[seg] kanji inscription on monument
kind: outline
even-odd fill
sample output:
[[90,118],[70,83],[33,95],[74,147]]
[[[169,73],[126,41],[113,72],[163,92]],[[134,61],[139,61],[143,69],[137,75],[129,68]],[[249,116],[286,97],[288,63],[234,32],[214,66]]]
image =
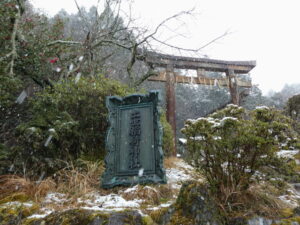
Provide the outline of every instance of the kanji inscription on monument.
[[106,146],[107,151],[105,161],[106,169],[102,178],[102,187],[109,188],[119,185],[131,185],[145,183],[166,183],[165,172],[163,168],[162,133],[162,128],[159,121],[160,115],[158,104],[159,100],[159,91],[152,91],[145,95],[135,94],[122,98],[114,96],[106,98],[106,104],[109,111],[109,120],[110,126],[107,133]]
[[141,168],[140,159],[140,151],[141,131],[141,115],[140,111],[135,111],[131,113],[130,120],[130,128],[129,137],[130,135],[129,153],[130,157],[129,158],[129,169],[137,169]]

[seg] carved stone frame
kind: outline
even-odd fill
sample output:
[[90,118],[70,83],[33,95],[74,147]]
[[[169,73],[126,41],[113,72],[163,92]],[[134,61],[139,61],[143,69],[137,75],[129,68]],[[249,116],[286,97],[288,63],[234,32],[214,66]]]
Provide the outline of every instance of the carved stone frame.
[[[158,91],[150,91],[147,95],[136,94],[130,95],[123,98],[112,96],[106,98],[106,103],[109,113],[108,121],[110,125],[107,132],[106,141],[106,150],[105,165],[106,169],[102,177],[102,188],[111,188],[120,185],[128,186],[137,184],[154,183],[166,183],[165,171],[163,167],[162,135],[163,131],[160,121],[160,108],[158,104],[160,100],[160,95]],[[117,167],[116,158],[118,156],[120,149],[118,146],[120,145],[118,138],[118,132],[122,132],[118,128],[118,124],[121,119],[120,112],[119,111],[127,107],[151,107],[153,117],[153,130],[154,138],[153,136],[154,154],[154,170],[147,173],[140,174],[121,174],[117,172]]]

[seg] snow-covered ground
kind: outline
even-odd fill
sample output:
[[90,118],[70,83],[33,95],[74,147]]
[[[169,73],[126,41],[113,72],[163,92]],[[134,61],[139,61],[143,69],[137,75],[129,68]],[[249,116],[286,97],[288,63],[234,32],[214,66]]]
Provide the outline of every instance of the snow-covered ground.
[[176,167],[172,168],[166,169],[166,174],[168,182],[174,189],[180,189],[182,182],[193,179],[191,175],[193,172],[193,168],[182,160],[179,160],[175,163]]
[[[109,191],[101,192],[101,190],[92,192],[78,198],[71,197],[61,193],[49,192],[40,204],[40,210],[27,218],[43,218],[55,211],[60,211],[75,208],[80,208],[90,210],[106,212],[121,211],[128,209],[138,210],[141,215],[146,215],[153,211],[168,207],[175,202],[181,186],[184,181],[196,179],[202,179],[195,176],[194,168],[189,165],[180,158],[174,158],[169,168],[166,168],[166,174],[168,183],[163,185],[137,185],[129,187],[122,187]],[[291,186],[286,194],[279,197],[279,199],[283,201],[292,208],[298,206],[300,199],[300,193],[291,184]],[[151,194],[159,196],[162,187],[173,193],[172,197],[155,203],[148,200],[151,199],[150,193]],[[21,205],[29,208],[33,206],[34,202],[19,203],[21,202],[10,202],[1,205],[1,207],[12,207]],[[277,153],[282,157],[292,157],[299,151],[282,150],[284,151]],[[147,193],[143,195],[140,193],[142,192]]]
[[106,211],[121,211],[125,209],[132,208],[139,208],[141,203],[144,201],[142,199],[126,200],[121,196],[117,194],[111,194],[103,196],[102,196],[97,193],[90,193],[84,200],[80,198],[77,201],[80,203],[82,203],[86,206],[82,206],[83,209],[97,210]]
[[294,208],[299,206],[300,198],[300,194],[291,184],[290,187],[287,191],[287,194],[285,195],[279,196],[279,199],[286,203],[289,207]]
[[[138,197],[138,192],[142,190],[151,193],[155,193],[159,194],[159,185],[146,185],[141,186],[137,185],[129,187],[120,188],[117,193],[109,193],[104,195],[99,192],[93,192],[79,198],[75,199],[69,198],[65,194],[52,192],[48,193],[41,204],[43,206],[38,213],[30,216],[30,218],[43,218],[59,208],[65,210],[77,207],[84,209],[100,211],[122,211],[126,209],[134,209],[140,211],[142,214],[148,211],[157,210],[161,208],[169,207],[176,199],[180,188],[183,182],[187,180],[193,179],[193,168],[181,159],[175,158],[173,163],[173,167],[166,169],[167,184],[165,184],[166,188],[171,188],[175,194],[165,202],[158,204],[152,204]],[[134,199],[127,200],[125,196],[132,195]]]
[[299,150],[282,150],[278,152],[277,151],[277,155],[278,157],[287,158],[294,159],[294,156],[299,153]]

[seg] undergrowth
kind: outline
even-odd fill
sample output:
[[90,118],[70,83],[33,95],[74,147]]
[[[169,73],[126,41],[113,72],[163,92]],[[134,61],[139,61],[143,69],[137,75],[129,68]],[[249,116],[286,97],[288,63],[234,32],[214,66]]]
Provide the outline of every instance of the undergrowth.
[[69,197],[76,198],[84,195],[92,191],[99,191],[99,179],[104,170],[103,161],[92,162],[86,161],[81,161],[80,164],[82,165],[76,167],[75,165],[71,164],[67,167],[59,171],[51,177],[41,181],[34,181],[27,178],[22,177],[14,175],[4,175],[0,176],[0,203],[11,201],[23,201],[32,200],[40,203],[49,192],[56,192],[64,194]]

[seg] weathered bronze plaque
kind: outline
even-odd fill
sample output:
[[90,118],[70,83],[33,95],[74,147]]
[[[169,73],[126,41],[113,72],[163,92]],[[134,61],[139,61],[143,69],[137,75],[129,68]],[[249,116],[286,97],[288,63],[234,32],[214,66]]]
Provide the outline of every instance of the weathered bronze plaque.
[[158,104],[159,100],[159,91],[152,91],[145,95],[134,94],[123,98],[114,96],[106,98],[106,104],[109,111],[109,120],[110,126],[108,130],[106,142],[106,148],[107,152],[105,160],[106,169],[102,179],[102,187],[109,188],[119,185],[131,185],[145,183],[166,183],[165,172],[163,168],[162,135],[162,128],[159,121],[160,115]]

